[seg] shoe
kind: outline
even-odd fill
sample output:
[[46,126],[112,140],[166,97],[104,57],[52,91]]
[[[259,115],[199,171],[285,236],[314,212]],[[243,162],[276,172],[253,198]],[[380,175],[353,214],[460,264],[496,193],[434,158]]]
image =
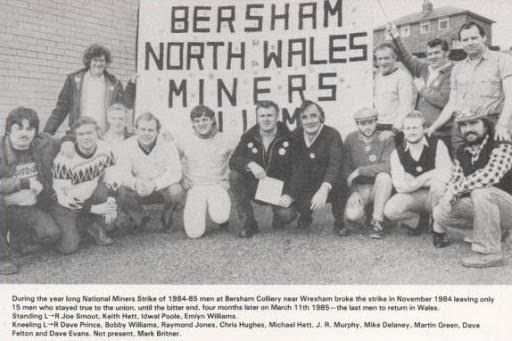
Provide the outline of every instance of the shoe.
[[503,254],[500,253],[496,254],[477,254],[462,259],[461,261],[463,266],[467,267],[476,268],[496,267],[500,266],[504,266],[504,259]]
[[246,226],[239,231],[238,236],[241,238],[249,238],[256,234],[259,230],[255,222],[251,224],[246,224]]
[[347,227],[344,226],[340,228],[335,228],[335,234],[336,234],[341,237],[345,237],[350,235],[351,234],[351,230]]
[[5,258],[0,260],[0,275],[9,275],[16,274],[19,270],[17,265],[12,262],[9,258]]
[[407,236],[408,236],[412,237],[421,235],[423,232],[423,231],[420,227],[414,228],[411,227],[407,225],[403,225],[406,227],[407,231]]
[[284,225],[281,221],[280,219],[275,216],[273,218],[272,225],[272,229],[277,230],[283,229]]
[[[171,230],[173,223],[173,216],[174,210],[170,208],[164,208],[164,210],[161,216],[161,222],[162,226],[161,227],[160,232],[167,232]],[[149,221],[149,216],[145,216],[142,221],[147,217],[148,218],[146,222]]]
[[464,237],[463,240],[465,243],[472,244],[473,242],[472,236],[471,236],[468,235]]
[[22,256],[33,254],[38,252],[42,250],[42,245],[39,243],[23,243],[20,248],[20,252]]
[[112,245],[114,241],[109,237],[107,235],[104,229],[99,226],[95,226],[97,227],[92,227],[87,230],[88,234],[94,239],[96,244],[99,246],[107,246]]
[[446,233],[443,233],[433,232],[433,238],[432,240],[434,247],[439,248],[443,248],[449,246],[452,242],[448,237]]
[[384,230],[383,223],[374,218],[372,218],[370,222],[370,226],[371,232],[369,236],[370,238],[375,239],[382,239],[384,236]]
[[297,223],[297,228],[301,230],[307,229],[311,226],[312,222],[313,221],[311,216],[309,215],[307,216],[301,215],[298,220]]
[[[149,215],[145,215],[141,220],[141,221],[137,226],[136,224],[135,229],[143,230],[146,225],[147,225],[150,220],[150,216]],[[172,226],[172,221],[171,224]]]

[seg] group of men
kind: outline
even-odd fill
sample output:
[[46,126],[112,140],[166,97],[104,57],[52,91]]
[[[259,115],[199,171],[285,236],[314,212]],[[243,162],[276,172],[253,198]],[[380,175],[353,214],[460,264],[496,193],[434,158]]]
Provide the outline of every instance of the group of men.
[[[235,229],[240,238],[249,238],[259,231],[252,205],[261,180],[270,177],[284,183],[280,200],[271,204],[273,212],[272,228],[280,229],[297,218],[297,228],[306,229],[312,224],[313,211],[331,203],[336,235],[345,236],[361,225],[369,229],[371,238],[382,239],[393,223],[401,223],[412,237],[431,227],[434,247],[444,247],[452,243],[446,232],[453,227],[474,227],[468,239],[475,254],[461,260],[468,267],[503,266],[502,242],[512,225],[512,147],[508,125],[512,109],[512,62],[510,57],[486,49],[485,33],[477,23],[470,22],[462,25],[459,36],[468,58],[454,65],[448,60],[448,44],[439,38],[428,43],[426,63],[410,55],[393,24],[387,27],[394,43],[377,46],[375,55],[379,71],[375,79],[374,106],[360,109],[353,115],[358,130],[348,135],[344,142],[336,129],[325,124],[325,112],[317,103],[305,99],[299,109],[299,127],[291,133],[279,117],[279,106],[273,101],[256,102],[256,125],[245,132],[236,146],[218,130],[214,111],[201,104],[190,111],[191,131],[180,139],[163,134],[160,120],[149,111],[136,117],[131,137],[128,110],[133,104],[135,76],[124,90],[119,81],[105,70],[111,60],[110,51],[98,45],[91,46],[84,55],[85,68],[67,77],[55,108],[41,133],[37,112],[20,106],[9,113],[6,120],[6,133],[0,144],[0,274],[15,274],[18,270],[9,251],[30,252],[40,244],[55,244],[58,251],[66,254],[76,252],[84,234],[90,235],[99,246],[114,243],[109,233],[114,229],[141,230],[151,220],[144,204],[162,202],[161,231],[172,229],[176,207],[184,206],[184,229],[189,238],[199,238],[206,232],[207,218],[222,226],[231,220],[232,205],[237,216]],[[59,141],[53,135],[67,116],[69,120],[69,132]],[[404,66],[396,64],[399,56]]]

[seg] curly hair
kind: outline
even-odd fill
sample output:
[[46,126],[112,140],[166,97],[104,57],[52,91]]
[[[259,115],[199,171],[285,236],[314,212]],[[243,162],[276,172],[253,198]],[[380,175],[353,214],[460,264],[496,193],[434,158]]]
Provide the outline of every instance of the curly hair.
[[104,56],[105,57],[105,61],[107,65],[111,64],[112,60],[111,53],[109,49],[101,45],[97,44],[92,44],[84,51],[82,59],[83,63],[86,67],[88,70],[90,67],[90,63],[93,58],[98,57]]

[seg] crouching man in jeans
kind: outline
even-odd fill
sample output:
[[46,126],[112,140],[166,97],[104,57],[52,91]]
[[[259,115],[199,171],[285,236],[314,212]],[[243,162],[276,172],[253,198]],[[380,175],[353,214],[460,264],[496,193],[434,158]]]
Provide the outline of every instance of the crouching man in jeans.
[[272,206],[273,212],[273,218],[272,227],[276,229],[292,221],[296,216],[295,210],[291,206],[293,199],[286,194],[288,183],[292,172],[291,137],[284,123],[278,122],[279,110],[277,104],[271,101],[261,101],[256,104],[256,118],[257,124],[244,133],[230,160],[231,171],[230,176],[230,184],[238,216],[243,222],[238,236],[242,238],[248,238],[258,232],[258,227],[255,219],[251,202],[254,198],[259,181],[267,176],[278,179],[285,182],[284,193],[281,197],[280,206]]
[[164,206],[161,218],[162,226],[161,231],[169,231],[173,221],[172,217],[176,206],[182,199],[183,191],[179,183],[182,177],[182,170],[178,153],[174,144],[159,135],[161,128],[161,124],[157,117],[149,112],[137,116],[135,123],[135,135],[124,141],[119,156],[116,171],[121,186],[119,190],[119,203],[123,211],[130,216],[136,228],[141,228],[148,222],[149,217],[142,205],[164,202]]
[[472,108],[472,110],[456,114],[456,123],[465,142],[455,153],[455,165],[445,193],[433,211],[434,223],[434,232],[438,235],[445,235],[446,227],[466,227],[472,223],[473,227],[472,248],[474,255],[462,259],[462,264],[467,267],[474,267],[479,268],[504,265],[501,242],[503,236],[512,229],[512,144],[508,142],[495,140],[493,125],[489,119],[486,112],[480,108]]
[[[25,243],[35,242],[50,243],[58,240],[60,233],[59,227],[49,213],[48,209],[52,202],[51,173],[52,162],[59,149],[59,143],[47,134],[39,132],[39,119],[37,114],[33,109],[18,107],[9,113],[6,120],[6,134],[0,139],[0,275],[7,275],[16,273],[18,269],[17,265],[11,260],[9,251],[12,244],[20,241],[22,249]],[[7,239],[8,232],[10,236],[8,244]]]
[[72,129],[75,140],[74,146],[75,152],[72,157],[60,154],[54,159],[53,176],[53,187],[57,196],[58,205],[54,209],[53,215],[61,229],[62,233],[58,248],[60,252],[68,254],[78,251],[81,230],[85,230],[95,241],[99,245],[104,246],[112,244],[113,240],[107,236],[105,228],[113,222],[117,215],[117,205],[115,199],[109,196],[109,192],[103,178],[106,169],[114,165],[114,156],[109,147],[103,142],[98,140],[99,127],[95,120],[87,116],[83,116],[76,121]]

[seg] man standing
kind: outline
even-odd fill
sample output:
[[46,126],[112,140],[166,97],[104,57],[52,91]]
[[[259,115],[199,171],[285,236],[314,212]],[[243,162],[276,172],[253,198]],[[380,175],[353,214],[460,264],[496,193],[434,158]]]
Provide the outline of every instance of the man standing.
[[[39,119],[37,114],[34,110],[18,106],[7,115],[6,124],[6,133],[0,141],[0,274],[4,275],[13,274],[18,271],[18,267],[10,258],[10,247],[17,242],[37,242],[48,243],[57,241],[60,235],[60,230],[48,210],[52,202],[52,179],[51,174],[52,162],[59,149],[59,143],[47,134],[39,132]],[[10,236],[10,242],[6,241],[8,232]]]
[[[420,60],[411,54],[401,39],[397,29],[393,24],[388,24],[387,29],[401,57],[402,62],[414,78],[414,82],[419,95],[416,107],[417,110],[423,113],[426,126],[430,127],[436,120],[447,103],[450,93],[450,79],[453,65],[448,58],[449,54],[449,46],[447,41],[437,38],[428,42],[426,48],[426,61]],[[451,146],[452,123],[449,121],[439,128],[433,135],[443,140],[447,146]]]
[[376,60],[379,70],[375,78],[374,85],[374,105],[378,114],[378,130],[400,130],[402,126],[402,121],[406,114],[413,110],[416,98],[416,93],[411,75],[403,68],[397,66],[397,54],[393,45],[388,43],[383,43],[375,48],[375,54]]
[[385,204],[391,195],[393,186],[390,174],[390,156],[395,147],[393,137],[382,140],[380,136],[382,132],[377,131],[377,112],[369,108],[362,108],[356,112],[354,116],[358,129],[347,136],[344,146],[344,154],[345,158],[343,164],[347,178],[347,183],[351,193],[345,209],[345,218],[349,223],[365,221],[364,212],[366,205],[373,203],[372,217],[370,221],[371,237],[377,239],[382,237]]
[[479,107],[456,115],[456,123],[465,142],[456,152],[454,169],[445,193],[433,213],[435,238],[440,239],[446,239],[446,227],[462,227],[473,226],[472,247],[474,255],[462,259],[462,264],[467,267],[483,267],[500,266],[504,264],[501,242],[503,236],[512,229],[512,145],[508,142],[497,140],[494,136],[493,126],[486,111],[483,107]]
[[449,172],[452,165],[448,150],[442,140],[426,137],[424,133],[424,119],[422,113],[414,111],[405,116],[403,123],[403,141],[396,142],[396,149],[391,153],[390,161],[392,181],[397,193],[388,200],[384,209],[384,214],[389,220],[403,223],[408,228],[410,236],[418,235],[425,226],[420,226],[420,214],[429,214],[433,206],[441,195],[444,185],[449,180],[445,177]]
[[233,197],[239,217],[243,222],[239,235],[242,238],[247,238],[258,232],[258,228],[251,204],[258,186],[258,181],[268,176],[283,181],[285,184],[279,205],[273,207],[273,228],[280,228],[290,222],[296,217],[296,212],[289,206],[293,203],[291,197],[287,194],[289,190],[288,183],[293,168],[292,163],[291,136],[284,123],[278,121],[279,111],[277,104],[271,101],[261,101],[256,104],[256,118],[257,124],[244,133],[230,160],[231,171],[230,176],[230,181]]
[[112,239],[107,236],[104,223],[111,224],[117,216],[117,207],[116,200],[109,196],[109,192],[104,181],[104,174],[106,169],[114,165],[114,157],[112,151],[103,141],[99,141],[99,127],[92,117],[83,116],[76,121],[72,129],[75,140],[74,146],[75,150],[73,157],[66,156],[61,153],[54,159],[53,176],[53,187],[57,196],[58,205],[54,209],[53,216],[62,230],[61,239],[58,246],[59,251],[66,254],[76,252],[80,242],[80,230],[84,229],[93,237],[97,245],[105,246],[113,243]]
[[[452,71],[451,80],[451,89],[449,101],[437,119],[430,127],[426,133],[430,135],[438,130],[451,118],[454,113],[467,111],[474,107],[481,107],[489,114],[489,120],[495,124],[495,139],[511,141],[509,127],[512,111],[512,57],[506,54],[489,50],[486,46],[487,38],[483,29],[480,25],[474,22],[469,22],[462,25],[459,31],[459,39],[468,57],[455,65]],[[461,131],[457,130],[452,140],[453,150],[457,150],[460,145],[464,144],[464,139],[459,135]]]
[[341,137],[337,130],[324,124],[325,116],[322,107],[311,101],[305,100],[299,109],[301,127],[293,133],[294,169],[290,182],[290,195],[295,201],[295,205],[300,214],[297,226],[301,229],[308,228],[312,223],[312,211],[323,208],[327,202],[331,202],[335,221],[334,226],[334,232],[342,236],[347,234],[344,224],[343,216],[346,198],[347,186],[342,167],[343,155],[343,145]]
[[160,202],[165,202],[161,217],[162,231],[168,231],[172,225],[172,216],[177,203],[181,200],[182,190],[179,183],[182,177],[182,171],[178,153],[174,144],[160,136],[161,124],[157,117],[149,112],[137,116],[135,123],[135,135],[123,142],[118,161],[116,171],[121,186],[119,190],[119,203],[123,211],[131,217],[136,227],[140,228],[148,222],[149,218],[142,205]]
[[206,215],[208,214],[214,223],[223,224],[229,220],[231,205],[231,200],[227,191],[229,187],[229,171],[228,162],[233,148],[222,133],[218,132],[214,112],[206,106],[200,105],[193,108],[190,115],[193,129],[193,134],[177,141],[176,145],[180,154],[183,168],[182,188],[186,191],[186,200],[184,210],[184,226],[186,234],[191,238],[199,238],[206,232]]
[[126,91],[123,91],[123,87],[120,81],[114,76],[107,72],[107,67],[111,64],[112,60],[111,54],[109,50],[103,46],[97,44],[93,44],[84,51],[83,60],[84,68],[67,76],[65,83],[59,95],[55,108],[52,112],[44,128],[44,131],[53,135],[58,129],[67,116],[69,123],[68,127],[72,127],[77,119],[82,116],[88,116],[94,119],[98,123],[102,134],[106,129],[106,111],[113,103],[123,103],[128,107],[132,107],[135,90],[135,85],[131,80],[127,85]]

